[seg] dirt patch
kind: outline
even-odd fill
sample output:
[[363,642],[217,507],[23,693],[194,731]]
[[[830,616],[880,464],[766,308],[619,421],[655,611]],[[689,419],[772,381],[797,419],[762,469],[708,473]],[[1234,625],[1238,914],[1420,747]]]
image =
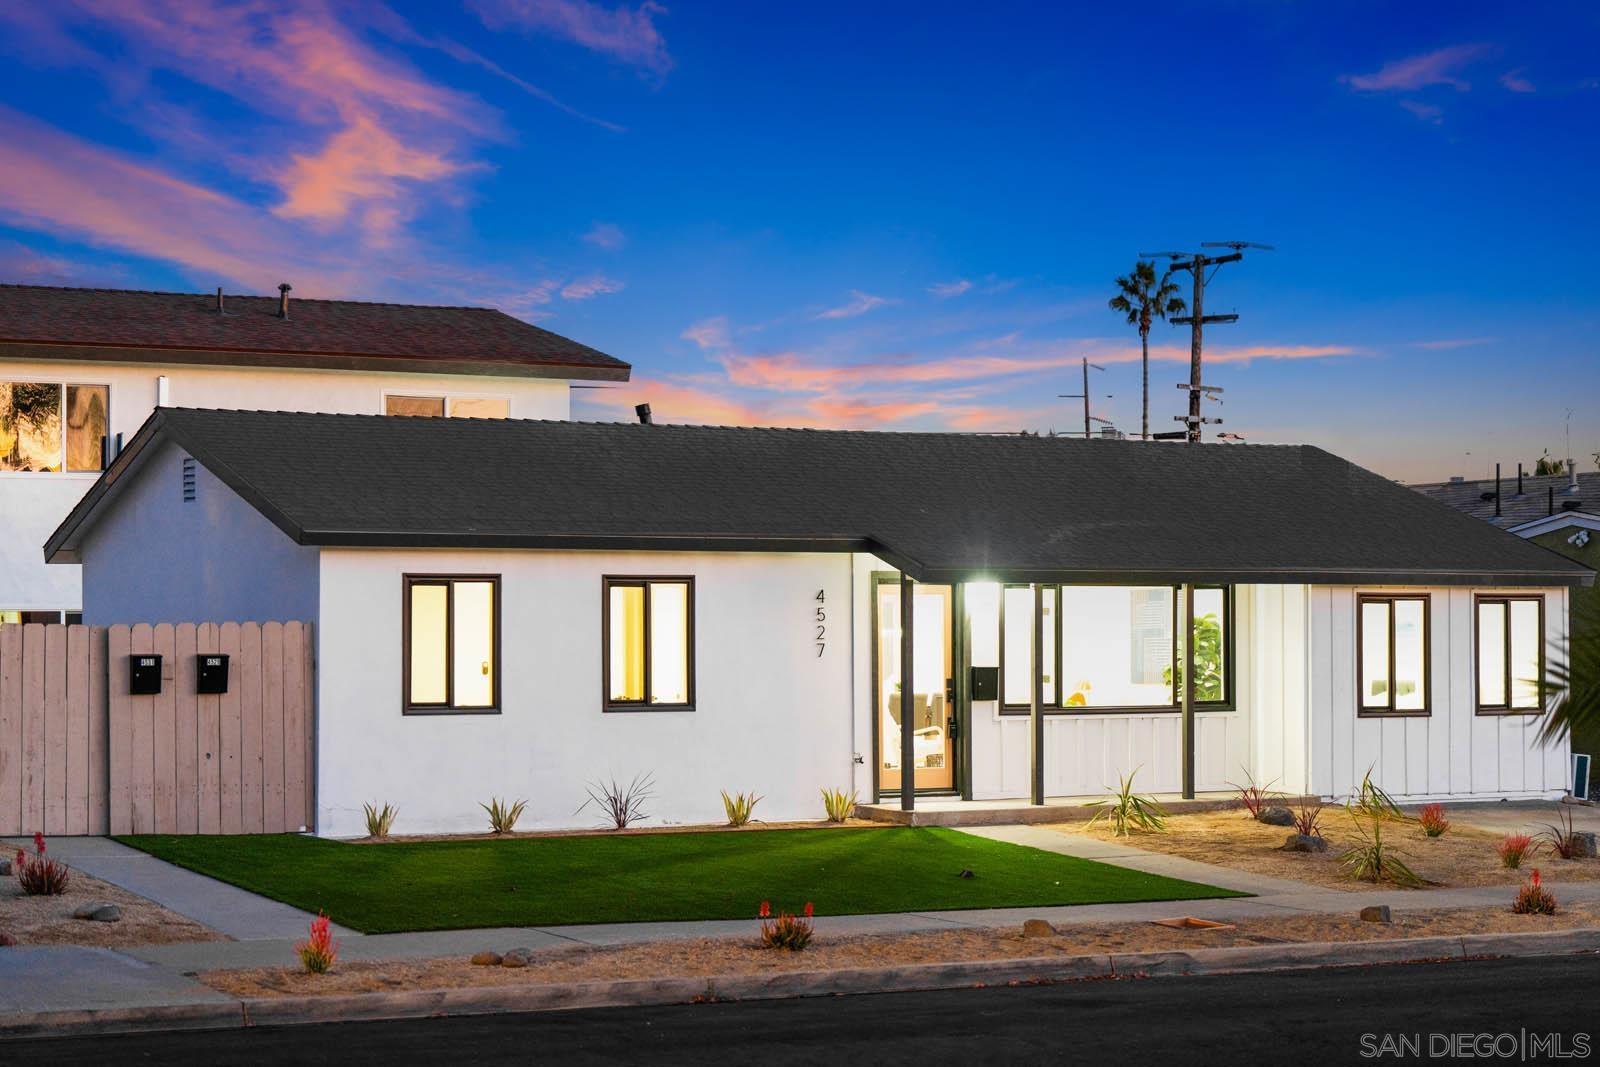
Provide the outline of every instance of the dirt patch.
[[[124,889],[72,870],[66,893],[53,896],[30,896],[23,894],[14,877],[0,878],[0,929],[22,945],[78,945],[113,948],[180,942],[227,940],[225,936]],[[72,918],[75,909],[90,902],[113,903],[121,909],[121,921],[107,923]]]
[[[1330,805],[1323,809],[1320,831],[1330,845],[1326,853],[1292,853],[1278,850],[1294,828],[1263,825],[1240,810],[1171,815],[1166,833],[1136,833],[1122,840],[1141,850],[1169,854],[1247,872],[1300,881],[1336,889],[1359,891],[1371,884],[1351,880],[1339,862],[1339,855],[1361,840],[1356,822],[1343,807]],[[1558,886],[1563,882],[1600,879],[1600,859],[1562,860],[1542,844],[1520,869],[1504,869],[1495,850],[1503,835],[1455,824],[1440,838],[1427,838],[1414,820],[1388,820],[1382,823],[1382,842],[1417,873],[1438,887],[1520,885],[1534,866],[1546,881]],[[1112,841],[1112,830],[1102,822],[1090,828],[1082,824],[1056,825],[1051,828]]]
[[1360,941],[1493,932],[1527,932],[1600,926],[1600,905],[1578,904],[1550,916],[1517,916],[1507,908],[1422,911],[1396,915],[1393,924],[1362,922],[1352,914],[1276,916],[1237,920],[1231,929],[1182,930],[1145,923],[1063,925],[1054,937],[1024,937],[1015,929],[965,929],[913,934],[818,938],[803,952],[772,951],[755,946],[753,938],[700,939],[603,948],[579,947],[534,952],[526,969],[471,965],[467,958],[339,964],[332,973],[316,977],[288,967],[209,972],[199,976],[207,985],[234,996],[267,997],[510,986],[671,977],[705,977],[1019,958],[1326,941]]
[[383,839],[369,837],[345,839],[345,843],[378,845],[438,841],[461,841],[603,836],[644,836],[658,834],[733,832],[810,829],[865,828],[889,828],[892,824],[853,817],[841,823],[817,821],[771,822],[755,820],[741,827],[732,827],[725,824],[699,824],[634,827],[619,831],[608,827],[520,831],[498,834],[489,832],[416,835],[395,834]]

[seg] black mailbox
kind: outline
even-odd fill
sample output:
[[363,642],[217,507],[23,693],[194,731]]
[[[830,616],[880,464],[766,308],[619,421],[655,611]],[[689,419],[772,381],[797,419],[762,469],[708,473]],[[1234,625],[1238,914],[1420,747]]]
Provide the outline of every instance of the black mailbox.
[[198,662],[197,673],[197,694],[225,694],[228,690],[229,656],[225,654],[200,654],[197,658]]
[[971,670],[970,699],[975,702],[999,700],[999,667],[972,666]]
[[162,673],[162,656],[158,654],[134,654],[129,656],[129,669],[130,679],[129,694],[134,695],[155,695],[161,693]]

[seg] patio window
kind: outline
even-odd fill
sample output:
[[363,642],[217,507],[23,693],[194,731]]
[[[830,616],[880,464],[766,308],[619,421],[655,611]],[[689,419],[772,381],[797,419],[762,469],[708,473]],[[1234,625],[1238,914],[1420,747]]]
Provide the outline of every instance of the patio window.
[[[1184,612],[1181,586],[1065,586],[1045,588],[1045,628],[1042,645],[1045,701],[1054,711],[1135,710],[1173,710],[1181,706],[1184,651],[1181,635]],[[1231,691],[1231,591],[1227,586],[1196,587],[1195,596],[1196,701],[1200,706],[1227,707]],[[1025,713],[1029,702],[1028,679],[1031,635],[1032,591],[1026,586],[1006,587],[1002,600],[1002,712],[1009,714]]]
[[1508,597],[1478,597],[1475,602],[1476,624],[1476,668],[1477,688],[1476,709],[1478,714],[1527,714],[1542,711],[1542,683],[1544,662],[1543,601],[1541,597]]
[[102,385],[0,381],[0,471],[50,473],[63,471],[89,473],[102,471],[104,463],[104,444],[108,431],[108,386]]
[[603,632],[605,675],[605,710],[693,710],[693,579],[689,577],[606,577],[603,581]]
[[1429,714],[1429,597],[1423,596],[1360,595],[1357,599],[1357,668],[1358,716],[1425,716]]
[[434,417],[473,418],[505,419],[509,417],[509,401],[502,397],[451,397],[389,394],[385,396],[385,414],[395,416]]
[[404,577],[404,710],[407,714],[490,712],[498,711],[499,675],[499,576],[409,576]]

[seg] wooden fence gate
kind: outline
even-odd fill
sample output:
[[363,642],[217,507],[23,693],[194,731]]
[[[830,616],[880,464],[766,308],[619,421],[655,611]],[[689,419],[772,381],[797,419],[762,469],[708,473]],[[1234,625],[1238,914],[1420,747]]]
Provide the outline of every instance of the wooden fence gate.
[[[225,834],[290,832],[311,828],[313,811],[314,649],[311,623],[221,623],[98,626],[0,625],[0,834],[121,834],[128,833]],[[153,695],[130,695],[130,656],[161,655],[161,691]],[[219,653],[230,657],[226,693],[198,694],[198,656]]]

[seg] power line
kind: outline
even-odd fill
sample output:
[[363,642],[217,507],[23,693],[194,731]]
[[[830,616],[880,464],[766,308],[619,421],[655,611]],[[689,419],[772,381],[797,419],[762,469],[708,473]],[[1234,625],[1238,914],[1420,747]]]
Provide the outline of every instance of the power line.
[[[1083,356],[1082,360],[1083,392],[1079,394],[1058,394],[1058,398],[1070,399],[1081,398],[1083,402],[1083,436],[1087,439],[1092,437],[1091,422],[1099,422],[1111,426],[1111,420],[1092,415],[1090,411],[1090,399],[1088,370],[1092,368],[1104,372],[1106,368],[1097,364],[1092,364]],[[1108,400],[1111,394],[1107,394]]]

